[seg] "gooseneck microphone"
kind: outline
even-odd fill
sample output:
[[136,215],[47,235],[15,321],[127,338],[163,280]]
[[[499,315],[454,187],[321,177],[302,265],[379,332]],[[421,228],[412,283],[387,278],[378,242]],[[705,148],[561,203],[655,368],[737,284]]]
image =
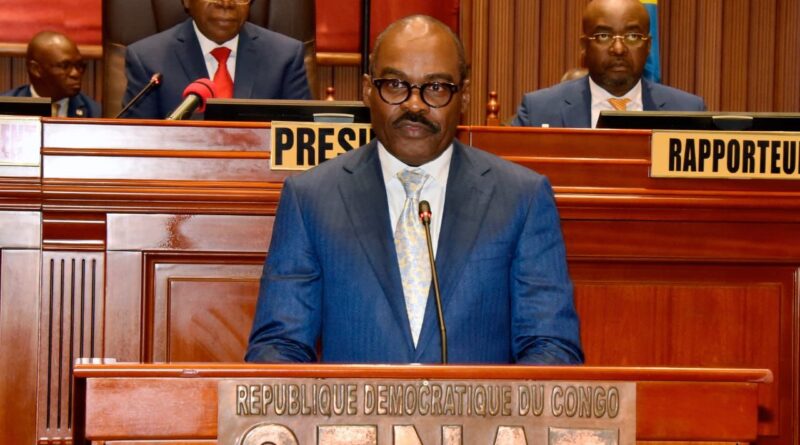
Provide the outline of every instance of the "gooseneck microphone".
[[184,101],[165,119],[170,120],[181,120],[189,118],[195,110],[203,113],[207,100],[216,96],[215,85],[210,79],[205,78],[201,78],[189,84],[185,89],[183,93]]
[[419,215],[425,231],[431,271],[435,302],[441,338],[441,346],[442,364],[447,364],[447,339],[446,328],[443,313],[438,278],[438,274],[434,258],[434,254],[430,229],[431,214],[430,204],[425,199],[419,202]]
[[132,100],[127,103],[123,108],[114,118],[120,118],[124,114],[136,104],[152,89],[160,85],[162,80],[162,73],[154,73],[151,77],[148,83],[134,96]]

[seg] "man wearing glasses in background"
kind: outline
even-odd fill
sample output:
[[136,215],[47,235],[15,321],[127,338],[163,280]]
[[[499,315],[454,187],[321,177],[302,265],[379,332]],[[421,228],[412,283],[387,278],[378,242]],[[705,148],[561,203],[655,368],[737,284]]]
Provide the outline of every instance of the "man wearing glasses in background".
[[127,48],[126,57],[127,87],[123,102],[128,103],[148,82],[154,73],[162,73],[163,78],[160,86],[152,90],[137,104],[126,113],[124,117],[153,118],[165,118],[183,101],[182,94],[187,85],[200,78],[209,78],[214,81],[218,98],[311,99],[304,63],[304,50],[302,42],[247,22],[252,0],[181,0],[191,18],[169,29],[134,43]]
[[469,99],[468,72],[462,44],[447,26],[428,16],[410,16],[389,26],[377,39],[362,86],[364,101],[369,108],[377,139],[285,181],[274,224],[246,359],[252,362],[425,363],[440,363],[442,354],[425,237],[418,215],[418,202],[427,200],[432,210],[431,228],[451,363],[577,364],[583,361],[579,331],[557,210],[548,180],[530,170],[455,140],[457,125]]
[[53,105],[53,115],[63,117],[101,117],[100,106],[85,94],[81,93],[81,84],[86,65],[75,43],[64,35],[56,32],[46,31],[39,33],[32,38],[27,47],[26,58],[26,65],[30,84],[23,85],[4,93],[3,96],[31,97],[42,97],[51,98]]
[[641,78],[650,49],[651,42],[649,33],[650,25],[649,15],[639,0],[592,0],[585,9],[582,24],[584,34],[581,38],[582,56],[590,76],[526,94],[512,123],[516,126],[541,126],[583,128],[595,128],[601,110],[654,111],[705,111],[703,98]]

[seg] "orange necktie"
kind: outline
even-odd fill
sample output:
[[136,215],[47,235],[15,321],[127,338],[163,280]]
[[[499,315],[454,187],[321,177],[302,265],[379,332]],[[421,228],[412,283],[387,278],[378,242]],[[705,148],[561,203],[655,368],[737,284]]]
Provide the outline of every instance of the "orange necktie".
[[630,99],[624,98],[609,98],[608,101],[614,109],[615,110],[622,111],[626,111],[627,109],[627,105],[630,101]]
[[221,98],[233,98],[233,82],[227,67],[227,61],[231,51],[230,49],[223,47],[218,47],[211,51],[212,56],[218,61],[218,68],[214,76],[213,80],[216,90],[216,97]]

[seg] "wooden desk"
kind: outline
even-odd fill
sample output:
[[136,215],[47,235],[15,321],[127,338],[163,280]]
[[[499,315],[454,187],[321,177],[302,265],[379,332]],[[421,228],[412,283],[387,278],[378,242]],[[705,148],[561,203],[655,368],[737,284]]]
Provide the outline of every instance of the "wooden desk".
[[391,379],[411,380],[480,379],[587,381],[633,381],[637,383],[637,417],[636,436],[638,441],[695,441],[750,442],[757,437],[758,385],[772,380],[769,370],[634,368],[487,366],[382,366],[187,364],[178,365],[80,365],[75,368],[76,402],[75,445],[81,445],[86,440],[159,440],[180,441],[217,440],[217,384],[224,379],[273,377]]
[[[241,362],[253,313],[261,269],[284,174],[268,170],[270,136],[267,124],[46,119],[0,122],[1,151],[28,161],[0,165],[0,339],[0,369],[9,370],[0,380],[0,430],[15,443],[54,443],[69,437],[72,359],[87,355],[140,363]],[[462,127],[458,137],[548,175],[554,185],[565,237],[587,361],[590,366],[636,366],[758,368],[772,370],[774,381],[759,388],[759,443],[792,444],[800,435],[800,192],[800,182],[649,179],[649,131],[518,129],[495,127]]]

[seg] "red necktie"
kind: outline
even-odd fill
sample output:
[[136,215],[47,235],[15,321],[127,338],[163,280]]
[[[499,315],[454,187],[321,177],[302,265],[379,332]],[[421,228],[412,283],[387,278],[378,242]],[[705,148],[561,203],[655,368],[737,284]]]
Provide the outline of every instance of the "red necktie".
[[216,89],[216,97],[221,98],[233,98],[233,81],[227,68],[227,61],[231,51],[230,49],[223,47],[218,47],[211,51],[212,56],[218,61],[218,68],[213,79]]

